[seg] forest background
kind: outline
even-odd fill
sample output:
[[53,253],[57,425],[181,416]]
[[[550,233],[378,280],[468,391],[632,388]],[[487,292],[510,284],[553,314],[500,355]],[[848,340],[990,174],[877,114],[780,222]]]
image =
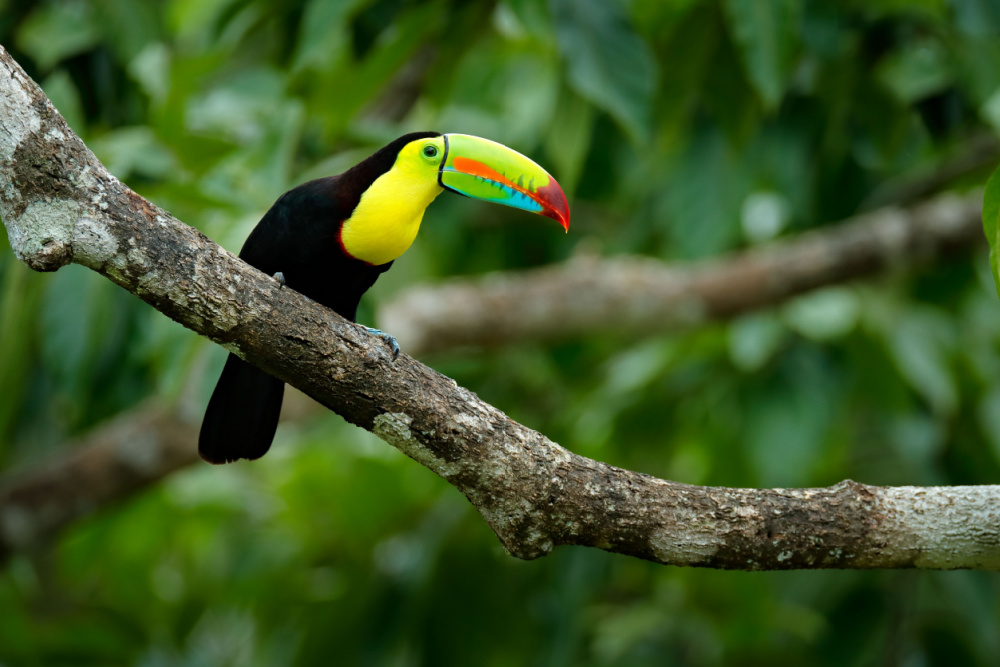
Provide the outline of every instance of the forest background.
[[[642,255],[673,263],[696,262],[817,228],[832,230],[852,216],[890,205],[909,205],[947,189],[974,197],[1000,156],[1000,5],[986,0],[895,2],[509,0],[505,2],[202,0],[0,0],[0,40],[104,163],[132,188],[234,251],[276,196],[301,181],[341,171],[404,131],[426,129],[482,135],[514,147],[550,169],[569,195],[574,216],[569,237],[549,221],[443,196],[430,208],[417,243],[368,294],[358,319],[369,324],[411,285],[600,256]],[[460,493],[383,442],[300,399],[265,460],[218,468],[195,462],[115,503],[97,507],[44,544],[11,552],[0,575],[0,664],[274,665],[278,664],[495,665],[992,665],[1000,651],[1000,587],[994,575],[972,572],[724,572],[670,568],[595,550],[565,547],[533,563],[512,559]],[[682,332],[641,329],[432,352],[420,358],[526,425],[581,454],[622,467],[692,484],[762,487],[826,486],[848,478],[871,484],[981,484],[1000,478],[1000,311],[983,244],[972,244],[928,266],[899,257],[892,269],[868,280],[828,287],[769,308]],[[79,265],[48,275],[32,273],[4,248],[0,258],[0,484],[17,485],[41,462],[66,456],[108,422],[158,410],[196,424],[226,354]]]

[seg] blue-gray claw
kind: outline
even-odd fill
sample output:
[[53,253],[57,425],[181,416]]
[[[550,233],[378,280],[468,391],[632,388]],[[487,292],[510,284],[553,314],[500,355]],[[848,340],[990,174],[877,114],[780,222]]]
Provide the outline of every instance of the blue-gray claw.
[[368,327],[364,327],[368,333],[375,335],[383,339],[389,346],[392,352],[392,358],[395,362],[400,352],[400,348],[397,341],[393,336],[375,328]]
[[279,288],[283,288],[286,284],[285,276],[284,276],[283,272],[279,271],[274,274],[273,277],[279,284]]

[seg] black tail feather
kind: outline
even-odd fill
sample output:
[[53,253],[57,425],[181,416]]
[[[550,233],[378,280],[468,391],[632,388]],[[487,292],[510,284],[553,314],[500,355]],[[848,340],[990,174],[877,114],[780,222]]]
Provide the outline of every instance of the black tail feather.
[[230,354],[206,410],[199,437],[199,453],[204,460],[214,464],[233,462],[241,458],[256,459],[264,455],[271,445],[276,429],[284,392],[284,382],[251,365],[234,355]]

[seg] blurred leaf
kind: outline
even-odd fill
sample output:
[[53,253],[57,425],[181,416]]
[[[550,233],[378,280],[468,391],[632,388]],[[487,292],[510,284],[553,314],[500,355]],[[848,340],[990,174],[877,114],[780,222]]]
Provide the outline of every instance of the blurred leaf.
[[665,189],[662,200],[664,222],[668,225],[671,237],[676,243],[678,255],[683,258],[701,257],[719,252],[732,246],[739,236],[741,205],[750,190],[750,176],[739,154],[732,150],[719,134],[710,130],[701,130],[691,139],[691,143],[682,161],[671,178],[669,188]]
[[854,132],[853,153],[857,160],[868,168],[880,170],[888,169],[904,149],[914,127],[915,116],[911,110],[899,101],[881,86],[870,81],[864,83],[862,88],[856,92],[864,101],[854,112],[859,131]]
[[545,0],[507,0],[498,6],[498,11],[503,9],[503,13],[510,12],[517,22],[518,28],[526,31],[538,40],[550,41],[551,24]]
[[1000,87],[1000,44],[991,33],[987,35],[962,35],[954,37],[946,43],[948,55],[953,61],[955,79],[961,84],[963,90],[969,97],[973,105],[980,106]]
[[57,378],[61,386],[78,389],[90,375],[89,367],[91,363],[90,350],[94,337],[99,334],[94,329],[100,326],[101,312],[99,281],[104,280],[92,274],[85,276],[81,275],[82,270],[72,267],[54,274],[48,286],[43,307],[42,332],[43,353],[49,369]]
[[191,49],[208,47],[217,37],[217,30],[221,16],[239,0],[172,0],[166,7],[166,23],[179,40]]
[[[940,453],[946,442],[948,433],[944,424],[931,416],[921,413],[902,415],[892,420],[890,427],[890,437],[901,457],[910,464],[927,468]],[[940,483],[940,480],[928,480],[929,483]]]
[[485,132],[481,129],[475,129],[475,125],[464,125],[460,119],[457,124],[452,118],[473,117],[483,117],[482,125],[491,125],[490,133],[503,131],[504,118],[499,110],[505,103],[506,92],[517,83],[505,76],[509,58],[508,49],[500,48],[497,40],[490,39],[465,53],[455,67],[452,80],[449,103],[441,112],[442,122],[450,131]]
[[[755,191],[766,196],[763,212],[771,216],[772,226],[778,226],[781,231],[815,221],[817,189],[825,189],[826,183],[817,182],[815,156],[818,150],[817,144],[819,140],[815,132],[800,118],[793,117],[785,124],[764,126],[751,148],[758,178]],[[743,213],[749,213],[754,211],[744,208]]]
[[413,56],[423,44],[441,31],[445,16],[440,10],[440,2],[431,2],[408,9],[401,13],[392,26],[379,35],[372,49],[361,62],[348,64],[331,73],[330,79],[326,81],[326,89],[318,92],[316,102],[323,109],[328,133],[335,135],[348,125],[353,117]]
[[830,287],[801,296],[787,303],[782,309],[783,320],[793,329],[806,337],[819,341],[829,341],[843,336],[853,330],[859,319],[861,308],[858,298],[849,287]]
[[876,74],[896,95],[901,100],[908,103],[920,100],[940,92],[952,83],[952,76],[947,60],[947,55],[939,43],[930,40],[909,45],[903,50],[894,52],[881,61],[876,69]]
[[635,391],[645,386],[659,376],[674,356],[672,346],[665,346],[662,340],[653,339],[623,351],[608,362],[606,388],[609,394],[617,395]]
[[984,101],[980,108],[980,114],[984,120],[990,124],[994,131],[1000,133],[1000,88]]
[[985,435],[993,450],[994,457],[1000,460],[1000,385],[994,385],[980,400],[977,411],[979,426]]
[[840,3],[835,1],[813,1],[803,3],[802,12],[801,35],[801,41],[808,54],[824,59],[835,59],[844,46],[844,37],[849,34],[843,21],[844,15]]
[[745,199],[741,208],[741,224],[747,240],[755,244],[770,240],[779,234],[787,224],[790,213],[788,203],[783,196],[775,192],[757,191],[752,193]]
[[540,57],[530,53],[508,56],[504,67],[506,78],[505,93],[503,97],[503,115],[508,121],[503,137],[512,145],[529,147],[538,144],[546,128],[551,127],[559,90],[559,80],[553,59]]
[[795,53],[798,47],[799,22],[802,7],[800,0],[726,0],[723,2],[730,31],[742,53],[744,66],[766,109],[775,110],[781,101],[794,63]]
[[982,215],[984,232],[990,248],[989,259],[995,286],[1000,296],[1000,268],[998,268],[998,252],[1000,252],[1000,243],[998,218],[1000,218],[1000,169],[996,169],[990,177],[985,188]]
[[616,614],[608,615],[597,624],[594,642],[594,650],[599,660],[606,664],[627,664],[625,658],[634,647],[641,646],[642,641],[669,623],[665,611],[655,605],[632,605]]
[[39,4],[18,32],[17,39],[18,47],[34,58],[42,70],[49,70],[62,60],[92,48],[97,44],[101,36],[100,26],[92,4],[86,0],[56,0]]
[[813,467],[821,458],[828,436],[832,412],[827,379],[813,361],[793,358],[784,372],[793,375],[787,383],[770,382],[753,394],[748,403],[744,435],[751,464],[756,474],[755,483],[765,487],[803,486],[807,484],[813,473]]
[[149,390],[140,383],[144,370],[135,364],[130,342],[133,314],[142,307],[136,300],[103,278],[78,265],[69,265],[48,278],[39,316],[39,346],[46,373],[56,385],[56,400],[50,408],[60,425],[72,428],[91,424],[105,417],[107,412],[133,405],[140,398],[136,393]]
[[176,169],[176,163],[170,150],[159,141],[148,127],[132,127],[118,129],[91,140],[89,145],[96,155],[114,175],[121,179],[125,180],[132,176],[151,178],[163,178],[172,170]]
[[962,37],[989,35],[995,35],[1000,26],[1000,8],[988,0],[977,0],[970,2],[949,3],[944,0],[923,0],[919,3],[897,2],[902,7],[922,7],[945,18],[949,11],[953,13],[955,24],[963,33]]
[[778,318],[769,313],[760,313],[739,318],[728,327],[728,345],[730,358],[736,367],[744,371],[755,371],[763,367],[777,353],[787,333]]
[[94,0],[102,32],[109,37],[108,42],[123,62],[128,62],[140,53],[146,46],[162,37],[162,28],[158,3],[152,2],[137,2],[133,0]]
[[138,82],[154,104],[161,105],[166,101],[170,90],[170,61],[171,55],[168,47],[164,43],[154,42],[145,46],[129,63],[128,70],[131,76]]
[[343,0],[335,2],[328,0],[312,0],[307,3],[303,13],[297,48],[292,67],[293,71],[298,71],[309,66],[324,71],[330,71],[343,64],[344,59],[348,54],[351,44],[348,20],[357,12],[368,3],[368,0]]
[[925,310],[908,312],[900,321],[896,322],[890,334],[891,351],[901,373],[916,391],[924,397],[939,415],[952,415],[958,407],[959,394],[949,360],[954,337],[948,319],[937,313]]
[[86,136],[86,124],[80,94],[68,73],[62,68],[58,68],[42,81],[41,86],[50,100],[72,129],[79,134]]
[[714,35],[715,48],[711,53],[711,60],[703,72],[700,84],[700,92],[706,110],[711,114],[730,142],[738,149],[744,149],[759,126],[762,104],[741,63],[740,55],[731,39],[720,38]]
[[0,333],[0,350],[4,350],[5,358],[4,363],[0,364],[0,394],[6,398],[0,402],[0,460],[9,453],[11,427],[24,403],[28,398],[26,388],[31,365],[32,349],[36,342],[35,322],[42,282],[39,276],[13,257],[5,241],[0,246],[6,254],[0,260]]
[[545,144],[546,154],[555,166],[553,171],[568,197],[572,199],[584,168],[591,142],[595,119],[594,108],[569,90],[563,90],[559,97],[555,116],[561,120],[554,124],[546,137]]
[[238,74],[200,96],[191,96],[186,114],[188,127],[194,133],[219,135],[235,142],[251,142],[260,138],[273,125],[268,121],[280,112],[280,103],[284,97],[285,78],[274,69],[254,68]]
[[552,0],[551,4],[560,50],[567,68],[569,83],[577,93],[616,119],[634,142],[641,142],[649,136],[651,106],[657,78],[657,68],[652,51],[643,39],[636,33],[618,0]]
[[[263,133],[242,149],[231,153],[217,163],[203,178],[202,187],[205,192],[245,211],[253,211],[253,222],[283,192],[291,187],[290,179],[296,147],[302,132],[303,109],[299,104],[293,102],[269,109],[270,121],[259,126]],[[246,228],[240,236],[244,236],[250,232]]]
[[[682,146],[692,117],[698,110],[698,104],[722,31],[717,9],[708,3],[702,3],[683,15],[671,32],[665,46],[658,49],[659,61],[666,63],[683,63],[683,66],[671,66],[663,68],[661,82],[656,93],[655,117],[659,131],[658,142],[666,152],[671,152],[676,146]],[[681,11],[671,3],[654,2],[653,7],[670,7],[672,11]]]

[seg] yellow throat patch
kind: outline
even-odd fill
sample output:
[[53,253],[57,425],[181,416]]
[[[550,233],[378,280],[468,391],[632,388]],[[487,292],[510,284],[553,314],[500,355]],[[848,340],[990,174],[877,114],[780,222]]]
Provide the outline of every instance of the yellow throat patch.
[[[341,238],[344,248],[351,256],[374,265],[385,264],[399,257],[410,247],[418,232],[425,209],[443,190],[437,183],[438,164],[443,157],[444,147],[443,138],[438,137],[413,141],[402,148],[392,168],[374,181],[364,193],[351,216],[343,223]],[[427,156],[425,150],[430,144],[437,148],[436,156]]]

